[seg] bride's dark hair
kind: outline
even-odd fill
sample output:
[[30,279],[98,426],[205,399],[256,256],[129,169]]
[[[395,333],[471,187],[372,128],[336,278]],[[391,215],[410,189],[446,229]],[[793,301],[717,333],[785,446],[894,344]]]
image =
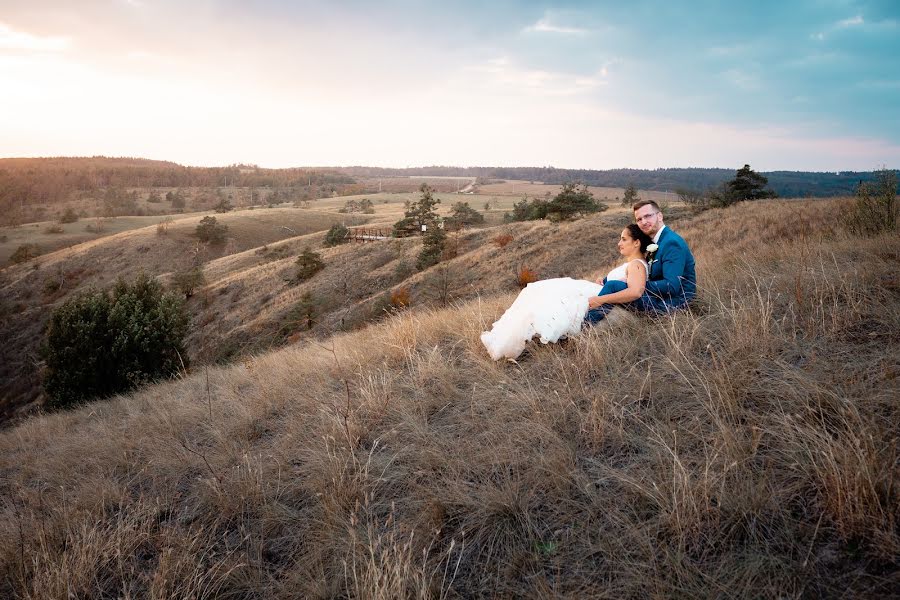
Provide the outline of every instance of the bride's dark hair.
[[632,239],[640,241],[640,249],[642,253],[645,253],[648,246],[653,243],[652,238],[651,238],[639,228],[637,224],[632,223],[625,227],[627,228]]

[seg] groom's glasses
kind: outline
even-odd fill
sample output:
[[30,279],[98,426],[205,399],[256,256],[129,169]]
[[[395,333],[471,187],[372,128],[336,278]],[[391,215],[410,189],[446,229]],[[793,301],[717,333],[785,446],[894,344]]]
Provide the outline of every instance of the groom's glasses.
[[656,212],[655,212],[639,217],[637,217],[635,221],[640,222],[647,220],[656,215],[660,213]]

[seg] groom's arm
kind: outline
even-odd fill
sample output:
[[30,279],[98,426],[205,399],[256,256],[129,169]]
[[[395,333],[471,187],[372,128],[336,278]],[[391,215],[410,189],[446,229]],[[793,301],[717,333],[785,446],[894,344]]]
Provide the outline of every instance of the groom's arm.
[[659,259],[662,272],[662,279],[647,281],[646,289],[648,293],[665,299],[684,294],[681,279],[684,275],[687,258],[687,249],[679,244],[670,244],[661,255]]

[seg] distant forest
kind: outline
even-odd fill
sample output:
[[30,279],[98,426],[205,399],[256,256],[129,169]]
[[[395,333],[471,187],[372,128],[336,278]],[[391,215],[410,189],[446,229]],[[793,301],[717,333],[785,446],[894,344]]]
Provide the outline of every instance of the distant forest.
[[[630,183],[643,190],[673,191],[683,189],[703,192],[734,177],[736,170],[695,168],[589,170],[546,167],[431,167],[396,169],[362,167],[265,169],[252,165],[234,165],[223,167],[189,167],[170,162],[130,158],[111,158],[103,157],[61,158],[16,158],[0,159],[0,212],[26,205],[52,205],[66,202],[77,195],[94,194],[102,190],[136,188],[213,188],[225,186],[244,187],[268,187],[276,190],[302,187],[341,194],[362,192],[355,183],[357,178],[420,176],[463,176],[487,179],[512,179],[557,184],[576,182],[605,187],[627,187]],[[873,172],[816,172],[776,171],[763,173],[769,180],[769,185],[780,197],[820,197],[854,195],[860,182],[873,180]]]
[[188,167],[169,162],[140,159],[95,157],[87,158],[18,158],[0,159],[0,211],[21,204],[54,204],[69,200],[74,192],[92,193],[111,188],[164,188],[197,187],[210,188],[226,186],[283,188],[314,186],[340,186],[354,183],[354,177],[334,170],[294,168],[288,169],[264,169],[251,165],[235,165],[224,167]]
[[[465,168],[437,166],[399,169],[388,169],[369,167],[350,167],[336,169],[342,172],[356,177],[425,176],[460,176],[533,181],[549,184],[559,184],[578,181],[592,186],[607,187],[625,187],[631,184],[642,190],[671,191],[682,189],[703,192],[733,178],[742,164],[733,170],[717,168],[671,168],[648,170],[630,169],[597,170],[575,169],[560,169],[552,167],[469,167]],[[768,185],[781,197],[829,197],[854,195],[860,183],[874,180],[874,172],[822,172],[775,171],[761,173],[768,178]]]

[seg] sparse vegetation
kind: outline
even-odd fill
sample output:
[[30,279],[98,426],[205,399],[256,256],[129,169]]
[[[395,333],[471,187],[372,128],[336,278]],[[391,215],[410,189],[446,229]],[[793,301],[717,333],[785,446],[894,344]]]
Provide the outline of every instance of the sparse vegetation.
[[547,215],[554,220],[567,220],[606,210],[607,206],[597,202],[594,198],[592,192],[584,185],[570,183],[563,185],[562,189],[547,206]]
[[130,284],[121,279],[110,291],[90,291],[82,293],[64,303],[51,316],[43,353],[47,366],[44,385],[50,399],[48,405],[55,408],[64,408],[89,400],[127,391],[147,382],[173,375],[186,366],[187,360],[183,341],[187,331],[188,320],[181,303],[175,296],[163,292],[158,282],[143,274]]
[[197,288],[200,288],[206,285],[206,279],[201,266],[194,266],[192,268],[180,271],[174,274],[172,283],[174,288],[184,295],[185,299],[191,298]]
[[216,217],[207,216],[202,219],[195,229],[195,233],[201,242],[213,245],[221,244],[225,242],[228,231],[228,226],[218,222]]
[[623,195],[620,205],[628,207],[633,206],[637,202],[639,198],[637,189],[633,183],[629,183],[625,189]]
[[887,169],[883,169],[877,173],[876,182],[860,184],[855,201],[844,218],[847,228],[853,233],[863,235],[873,235],[897,230],[898,206],[897,200],[898,184],[896,172]]
[[492,242],[500,248],[506,247],[514,238],[511,234],[503,233],[504,234],[499,234],[492,238]]
[[406,308],[410,306],[410,289],[406,286],[402,286],[391,290],[389,303],[392,309],[398,310]]
[[66,207],[66,208],[60,217],[58,221],[62,224],[74,223],[78,221],[79,217],[76,211],[71,207]]
[[296,261],[297,271],[294,278],[294,282],[302,282],[308,280],[325,267],[325,264],[320,254],[311,250],[309,247],[306,246]]
[[331,247],[347,242],[349,233],[349,229],[341,223],[336,223],[331,226],[326,234],[324,242],[326,246]]
[[229,199],[223,196],[214,207],[215,212],[220,213],[226,213],[232,211],[234,207],[229,200]]
[[38,246],[31,244],[25,244],[18,246],[10,258],[11,261],[16,264],[22,263],[37,257],[40,253]]
[[300,299],[288,312],[285,316],[280,331],[280,335],[290,337],[296,335],[299,330],[311,330],[315,324],[319,309],[319,302],[310,290],[303,293]]
[[171,216],[165,216],[156,226],[156,231],[157,235],[167,235],[170,227],[174,221]]
[[469,202],[456,202],[453,206],[449,217],[445,221],[455,228],[467,227],[484,223],[485,219],[484,215],[480,213],[476,210],[469,206]]
[[342,208],[337,211],[341,213],[352,213],[359,212],[365,214],[374,214],[375,212],[373,202],[367,198],[357,201],[353,199],[347,200]]

